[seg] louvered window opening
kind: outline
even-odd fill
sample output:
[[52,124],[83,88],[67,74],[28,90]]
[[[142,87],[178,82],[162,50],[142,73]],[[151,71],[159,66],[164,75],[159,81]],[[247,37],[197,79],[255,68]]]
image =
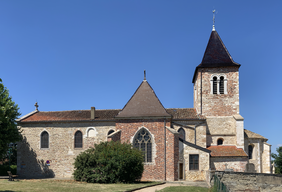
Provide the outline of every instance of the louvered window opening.
[[199,155],[189,155],[189,170],[199,170]]
[[219,89],[220,93],[220,94],[224,94],[224,77],[222,76],[221,75],[219,85],[220,91]]
[[249,155],[249,159],[252,159],[253,155],[252,157],[253,151],[253,146],[251,145],[248,146]]
[[82,148],[82,132],[81,131],[77,131],[75,134],[75,148]]
[[152,140],[150,135],[149,132],[144,129],[142,129],[137,135],[134,140],[133,146],[138,149],[142,151],[143,155],[143,161],[146,162],[152,162]]
[[45,130],[41,135],[41,148],[49,148],[49,135]]
[[217,77],[213,77],[213,94],[217,94]]

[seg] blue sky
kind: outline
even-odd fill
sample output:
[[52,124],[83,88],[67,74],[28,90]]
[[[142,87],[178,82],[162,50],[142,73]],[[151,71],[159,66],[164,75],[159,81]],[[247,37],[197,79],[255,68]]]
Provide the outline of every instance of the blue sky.
[[131,97],[143,79],[143,69],[147,70],[147,78],[165,108],[193,108],[193,88],[192,79],[195,68],[201,62],[212,28],[212,10],[216,8],[216,29],[234,60],[242,65],[240,69],[240,113],[245,119],[245,128],[269,138],[268,143],[272,144],[272,152],[282,143],[282,128],[280,123],[282,102],[282,77],[281,73],[282,31],[282,1],[213,1],[209,0],[195,1],[179,0],[175,1],[159,0],[103,0],[80,1],[64,0],[32,1],[0,1],[0,76],[4,84],[8,88],[13,99],[20,106],[20,112],[24,115],[34,110],[34,102],[38,102],[40,111],[55,111],[89,109],[92,105],[99,109],[121,109]]

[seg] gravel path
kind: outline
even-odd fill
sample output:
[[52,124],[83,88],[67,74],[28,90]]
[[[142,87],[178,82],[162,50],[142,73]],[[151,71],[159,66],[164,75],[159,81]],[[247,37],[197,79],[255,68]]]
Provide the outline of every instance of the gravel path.
[[162,185],[159,185],[151,187],[146,188],[139,190],[133,191],[136,192],[155,192],[156,190],[160,190],[167,187],[172,186],[195,186],[209,188],[206,182],[202,181],[204,182],[194,182],[185,181],[181,182],[168,182]]

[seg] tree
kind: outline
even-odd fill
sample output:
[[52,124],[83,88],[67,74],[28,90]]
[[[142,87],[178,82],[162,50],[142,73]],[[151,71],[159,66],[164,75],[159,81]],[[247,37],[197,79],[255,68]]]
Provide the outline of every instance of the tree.
[[95,144],[95,148],[91,148],[81,153],[75,159],[75,170],[73,174],[76,180],[84,181],[92,183],[112,183],[123,182],[128,183],[140,180],[144,169],[143,162],[143,157],[141,151],[132,147],[130,144],[111,141],[112,142],[103,142],[99,144]]
[[276,149],[276,150],[278,154],[276,154],[272,153],[271,155],[274,160],[273,159],[275,166],[275,173],[278,174],[282,174],[282,146],[280,146],[280,147]]
[[9,92],[7,88],[3,86],[2,80],[0,77],[0,160],[4,158],[7,154],[7,153],[9,146],[7,146],[11,143],[14,143],[20,140],[21,140],[21,136],[19,128],[17,128],[16,120],[20,114],[19,111],[18,105],[15,104],[15,103],[9,95]]

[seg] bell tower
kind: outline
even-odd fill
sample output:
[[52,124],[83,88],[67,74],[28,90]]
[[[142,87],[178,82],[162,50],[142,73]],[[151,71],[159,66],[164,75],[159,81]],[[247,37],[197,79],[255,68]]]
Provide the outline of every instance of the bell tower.
[[234,62],[227,49],[226,48],[217,32],[213,25],[213,29],[211,34],[201,63],[196,67],[193,79],[194,87],[194,107],[197,111],[197,113],[202,114],[206,116],[231,116],[239,114],[239,70],[240,64]]

